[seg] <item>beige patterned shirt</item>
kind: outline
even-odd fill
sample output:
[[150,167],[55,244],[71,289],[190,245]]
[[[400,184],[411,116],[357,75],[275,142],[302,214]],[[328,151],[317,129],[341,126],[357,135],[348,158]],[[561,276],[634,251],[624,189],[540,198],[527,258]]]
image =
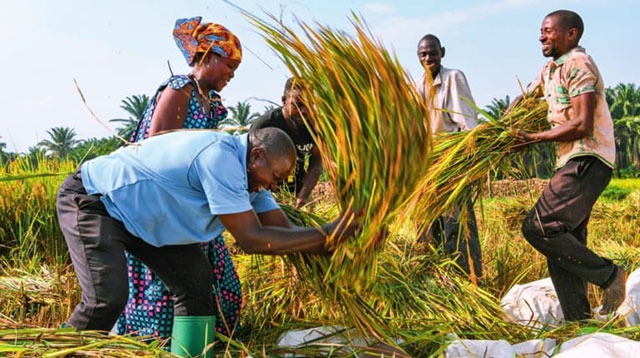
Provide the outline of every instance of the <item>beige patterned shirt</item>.
[[553,62],[552,60],[544,66],[538,79],[530,88],[540,85],[549,108],[547,118],[552,128],[567,122],[575,115],[571,103],[571,98],[590,92],[595,92],[596,98],[594,113],[594,126],[592,134],[578,140],[557,142],[557,149],[556,168],[562,167],[572,158],[582,156],[595,156],[613,169],[615,158],[615,147],[613,123],[606,100],[604,84],[602,77],[592,57],[586,53],[583,47],[576,47]]

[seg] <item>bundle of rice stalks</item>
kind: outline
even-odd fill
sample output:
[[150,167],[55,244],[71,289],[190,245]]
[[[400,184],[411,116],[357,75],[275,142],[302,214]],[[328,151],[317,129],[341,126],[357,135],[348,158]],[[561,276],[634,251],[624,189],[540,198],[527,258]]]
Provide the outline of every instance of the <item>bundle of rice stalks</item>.
[[15,268],[11,269],[1,269],[0,282],[0,304],[2,312],[21,322],[43,327],[50,326],[56,326],[63,322],[71,313],[79,299],[75,274],[67,267],[52,271],[45,265],[31,272]]
[[505,177],[517,175],[518,168],[513,165],[518,162],[524,152],[519,152],[523,147],[516,135],[518,130],[537,132],[548,126],[546,119],[547,106],[545,101],[526,95],[511,110],[500,118],[493,118],[485,112],[480,111],[488,120],[472,130],[465,132],[444,133],[437,138],[434,144],[428,171],[421,179],[419,189],[415,193],[415,205],[412,216],[422,231],[442,215],[458,214],[462,222],[466,222],[469,214],[467,206],[460,204],[475,200],[480,193],[486,180],[492,172],[501,172]]
[[455,261],[450,258],[444,258],[437,252],[425,253],[421,250],[408,252],[401,238],[390,238],[385,250],[379,255],[376,281],[364,291],[336,290],[337,298],[330,301],[321,296],[327,292],[314,289],[318,283],[313,281],[314,273],[309,271],[312,265],[297,265],[293,268],[285,262],[268,258],[243,274],[247,305],[244,317],[252,332],[252,346],[264,345],[269,352],[284,350],[273,345],[280,333],[293,329],[332,326],[354,327],[354,322],[362,321],[358,336],[378,339],[386,342],[403,341],[402,347],[413,356],[435,356],[445,348],[452,336],[469,339],[506,339],[512,342],[527,340],[533,334],[530,329],[507,321],[500,306],[500,300],[486,290],[475,286],[452,270]]
[[322,26],[316,29],[300,21],[302,37],[286,26],[270,24],[253,16],[247,15],[300,83],[305,104],[312,111],[306,121],[315,134],[315,140],[323,156],[324,167],[337,193],[340,210],[364,210],[364,227],[359,237],[340,243],[330,240],[329,245],[335,247],[331,265],[325,273],[325,281],[338,281],[356,288],[366,287],[375,275],[372,270],[375,266],[376,253],[380,247],[379,233],[391,224],[391,220],[403,214],[403,204],[414,190],[420,173],[425,169],[430,146],[428,110],[396,57],[388,52],[356,15],[352,21],[356,36]]
[[10,357],[62,357],[71,356],[94,357],[170,357],[174,356],[162,348],[159,341],[153,341],[149,344],[144,342],[151,337],[133,337],[113,336],[98,332],[88,331],[79,332],[74,328],[51,329],[47,328],[32,328],[15,325],[2,325],[0,327],[0,355]]
[[[244,255],[236,256],[239,275],[241,279],[247,305],[243,317],[244,324],[251,327],[252,335],[256,337],[273,336],[273,331],[280,332],[295,328],[308,328],[320,325],[339,325],[350,328],[354,327],[366,337],[374,337],[380,340],[387,340],[389,329],[384,320],[365,300],[370,291],[357,291],[346,285],[340,285],[335,282],[324,282],[325,273],[331,265],[331,257],[327,256],[294,254],[281,257],[265,257],[253,255],[249,256]],[[313,213],[296,209],[292,206],[279,203],[293,224],[301,226],[321,226],[327,222],[326,218],[336,207],[323,207],[323,211]]]

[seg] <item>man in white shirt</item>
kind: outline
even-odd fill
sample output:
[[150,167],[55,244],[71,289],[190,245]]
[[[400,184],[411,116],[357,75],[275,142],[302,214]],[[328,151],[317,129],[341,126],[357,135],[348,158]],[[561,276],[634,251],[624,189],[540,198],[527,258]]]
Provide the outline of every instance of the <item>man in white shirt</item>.
[[[431,130],[437,139],[438,134],[448,132],[467,131],[477,126],[477,113],[471,104],[475,105],[467,80],[463,72],[459,70],[442,67],[441,61],[445,54],[445,49],[435,35],[427,34],[418,42],[417,55],[425,70],[423,77],[416,84],[418,90],[430,105]],[[482,260],[477,227],[472,202],[458,204],[457,208],[449,215],[440,217],[423,236],[420,241],[430,236],[444,246],[444,253],[449,254],[458,254],[457,263],[469,275],[473,266],[473,275],[477,278],[482,277]],[[460,224],[459,219],[460,208],[463,204],[468,207],[469,215],[467,222]],[[466,226],[463,230],[462,224]]]

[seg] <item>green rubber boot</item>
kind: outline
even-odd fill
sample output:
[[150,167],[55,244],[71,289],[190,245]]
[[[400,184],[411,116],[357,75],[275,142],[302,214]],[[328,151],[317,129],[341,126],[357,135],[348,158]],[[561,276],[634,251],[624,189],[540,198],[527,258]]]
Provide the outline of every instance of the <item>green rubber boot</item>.
[[213,357],[213,348],[205,349],[214,341],[215,323],[215,316],[174,316],[171,344],[171,353],[175,354],[182,357],[204,357],[209,358]]

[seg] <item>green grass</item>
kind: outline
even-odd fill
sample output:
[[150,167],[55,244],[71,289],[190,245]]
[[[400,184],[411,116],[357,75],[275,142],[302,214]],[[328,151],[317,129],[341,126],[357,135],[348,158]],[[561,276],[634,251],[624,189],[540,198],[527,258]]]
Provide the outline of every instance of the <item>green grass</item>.
[[617,178],[613,178],[610,183],[609,187],[613,186],[614,187],[619,187],[624,189],[628,189],[634,191],[640,191],[640,178],[627,178],[623,179]]
[[616,179],[612,179],[612,180],[602,194],[601,197],[606,200],[621,201],[634,192],[640,192],[640,180],[636,179]]

